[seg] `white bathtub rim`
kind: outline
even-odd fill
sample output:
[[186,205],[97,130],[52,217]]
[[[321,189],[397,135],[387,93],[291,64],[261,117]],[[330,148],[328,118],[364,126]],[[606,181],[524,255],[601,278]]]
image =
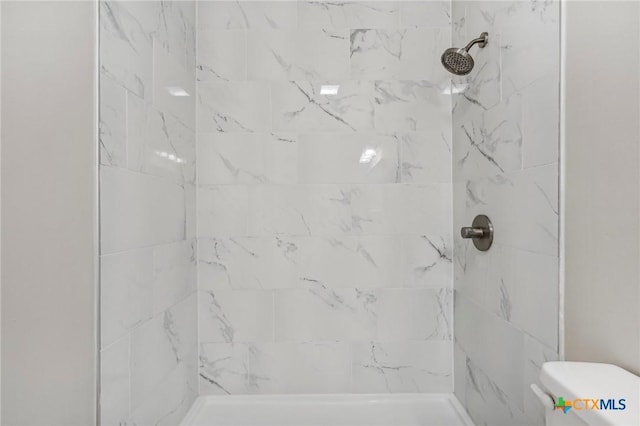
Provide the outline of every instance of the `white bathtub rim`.
[[242,405],[249,403],[265,403],[270,401],[291,400],[315,400],[325,401],[333,399],[347,403],[352,402],[360,402],[378,400],[387,402],[400,401],[406,401],[410,399],[425,400],[441,398],[445,399],[451,404],[458,415],[463,421],[465,426],[474,426],[474,424],[464,407],[453,393],[398,393],[394,394],[271,394],[259,395],[255,394],[247,395],[202,395],[197,398],[179,425],[184,426],[189,426],[193,425],[201,410],[210,403],[219,403],[224,401],[225,404]]

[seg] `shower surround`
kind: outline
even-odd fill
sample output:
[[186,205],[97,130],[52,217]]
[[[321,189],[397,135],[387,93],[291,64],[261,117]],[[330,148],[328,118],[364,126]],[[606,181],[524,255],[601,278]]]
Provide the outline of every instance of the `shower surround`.
[[449,2],[198,2],[198,279],[200,362],[200,388],[201,394],[387,392],[450,392],[452,388],[452,347],[451,124],[449,77],[439,64],[439,55],[450,43]]
[[[178,424],[198,394],[445,392],[454,392],[478,424],[525,424],[540,420],[541,410],[528,390],[542,361],[558,357],[557,163],[558,159],[558,4],[553,2],[302,2],[112,1],[100,3],[100,90],[101,370],[100,415],[102,424]],[[449,46],[462,46],[485,30],[489,32],[489,45],[473,53],[477,66],[467,78],[452,78],[440,65],[440,55]],[[494,247],[482,254],[457,235],[480,212],[489,215],[496,229]]]

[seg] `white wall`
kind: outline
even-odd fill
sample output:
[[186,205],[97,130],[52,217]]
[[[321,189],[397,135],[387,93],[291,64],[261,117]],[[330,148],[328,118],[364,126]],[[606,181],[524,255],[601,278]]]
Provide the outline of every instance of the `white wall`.
[[96,210],[96,24],[95,5],[90,2],[4,2],[2,6],[2,231],[2,424],[90,425],[96,422],[96,314],[95,310]]
[[640,140],[640,81],[639,4],[635,2],[571,2],[566,3],[566,36],[565,67],[566,79],[564,87],[566,169],[565,199],[566,205],[565,228],[566,241],[565,328],[566,359],[614,363],[640,374],[640,272],[639,268],[640,242],[639,210],[640,178],[639,144]]

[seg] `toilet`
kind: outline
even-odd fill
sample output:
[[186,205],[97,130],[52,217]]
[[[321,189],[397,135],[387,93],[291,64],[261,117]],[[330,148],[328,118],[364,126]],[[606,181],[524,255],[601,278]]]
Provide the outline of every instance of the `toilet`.
[[602,426],[606,425],[617,426],[640,426],[640,377],[633,374],[615,365],[600,363],[574,362],[559,362],[545,362],[540,373],[541,390],[537,385],[532,385],[532,389],[545,406],[545,425],[550,426]]

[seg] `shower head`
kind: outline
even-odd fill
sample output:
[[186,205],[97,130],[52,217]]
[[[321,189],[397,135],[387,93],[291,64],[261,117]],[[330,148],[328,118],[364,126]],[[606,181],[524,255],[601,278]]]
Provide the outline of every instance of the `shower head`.
[[484,48],[488,41],[488,32],[483,32],[480,37],[473,40],[464,48],[449,48],[441,55],[441,61],[446,70],[456,75],[466,75],[474,68],[474,61],[472,57],[468,52],[471,47],[476,44],[479,44],[479,47]]

